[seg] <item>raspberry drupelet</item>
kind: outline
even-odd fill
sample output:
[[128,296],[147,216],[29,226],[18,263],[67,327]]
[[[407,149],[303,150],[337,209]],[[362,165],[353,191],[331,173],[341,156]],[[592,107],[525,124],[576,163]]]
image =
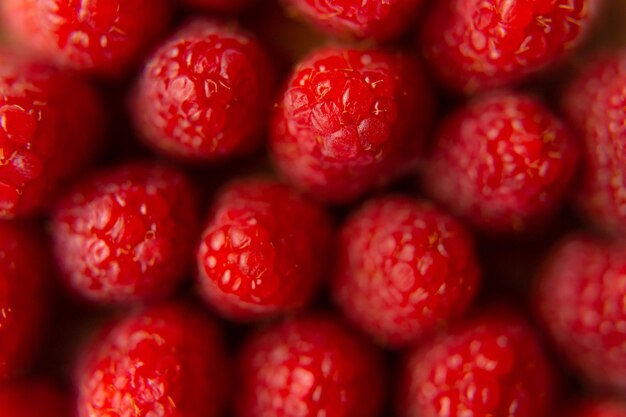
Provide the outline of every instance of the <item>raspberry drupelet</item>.
[[96,173],[91,177],[75,185],[58,203],[53,214],[51,229],[54,251],[64,279],[72,290],[89,300],[99,303],[127,303],[157,299],[171,294],[191,267],[198,217],[194,190],[184,175],[174,168],[150,163],[132,163]]
[[404,368],[405,373],[401,392],[400,417],[433,417],[448,416],[453,417],[476,416],[505,417],[550,417],[556,392],[556,378],[550,363],[530,325],[518,314],[503,308],[492,308],[457,323],[445,333],[424,345],[415,348],[410,354]]
[[548,220],[560,206],[566,196],[576,171],[580,151],[578,144],[566,125],[538,100],[529,96],[503,92],[477,100],[458,111],[443,121],[436,136],[434,148],[428,158],[424,179],[425,188],[431,196],[474,225],[487,231],[499,233],[522,232]]
[[270,416],[293,417],[373,417],[379,415],[383,394],[383,370],[380,356],[372,347],[352,334],[333,317],[311,315],[269,327],[245,342],[238,362],[238,371],[240,390],[236,400],[236,417],[257,417]]
[[431,68],[446,88],[468,93],[512,84],[559,60],[563,55],[581,42],[600,3],[598,0],[517,0],[513,1],[491,0],[437,0],[427,14],[419,42]]
[[87,2],[75,0],[3,0],[0,4],[3,27],[18,44],[24,45],[39,55],[64,67],[97,74],[102,76],[115,77],[122,75],[135,63],[150,43],[165,30],[171,13],[171,0],[92,0]]
[[564,415],[574,417],[626,417],[626,403],[611,399],[606,399],[602,400],[599,400],[583,402],[575,405],[564,411]]
[[362,50],[339,47],[326,47],[313,52],[297,64],[278,100],[272,122],[270,137],[271,154],[277,167],[294,185],[321,200],[334,203],[350,202],[370,189],[384,184],[402,173],[415,163],[420,154],[422,142],[429,128],[433,104],[429,88],[416,60],[408,55],[376,50]]
[[471,236],[457,221],[427,203],[400,196],[388,196],[368,201],[349,218],[340,230],[338,264],[333,284],[334,297],[348,317],[382,344],[394,347],[400,347],[422,338],[448,319],[464,312],[472,301],[477,291],[480,274]]
[[21,381],[14,381],[10,383],[0,384],[0,408],[2,417],[67,417],[73,415],[70,411],[71,405],[69,397],[50,382],[42,380],[23,380]]
[[210,318],[188,306],[177,304],[166,304],[148,309],[123,318],[104,331],[85,349],[75,372],[77,397],[76,410],[78,417],[110,417],[113,409],[116,415],[130,417],[160,416],[165,417],[221,417],[227,402],[230,380],[227,356],[217,326]]
[[333,242],[331,221],[323,208],[308,200],[286,186],[275,181],[250,179],[231,182],[223,188],[213,205],[208,223],[204,232],[197,252],[198,278],[203,298],[224,316],[239,320],[250,320],[300,308],[308,303],[323,280]]
[[138,131],[148,145],[169,156],[192,161],[211,161],[248,153],[260,145],[261,134],[273,95],[274,76],[272,66],[262,47],[251,35],[231,24],[205,20],[194,20],[184,26],[158,49],[147,62],[138,83],[133,103],[133,114]]
[[180,0],[181,4],[200,10],[204,10],[209,12],[233,14],[234,13],[240,13],[258,0]]
[[0,218],[4,219],[32,215],[42,209],[63,180],[74,174],[87,164],[99,146],[104,122],[100,98],[90,86],[73,76],[15,53],[4,50],[0,52]]

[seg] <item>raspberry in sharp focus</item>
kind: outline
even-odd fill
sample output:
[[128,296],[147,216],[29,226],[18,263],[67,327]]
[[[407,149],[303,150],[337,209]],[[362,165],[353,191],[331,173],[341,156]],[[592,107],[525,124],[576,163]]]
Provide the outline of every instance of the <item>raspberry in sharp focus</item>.
[[151,308],[122,319],[101,335],[87,347],[76,369],[77,411],[78,417],[110,417],[113,409],[118,416],[135,417],[159,416],[164,417],[220,417],[227,402],[230,377],[225,350],[216,325],[205,315],[189,307],[178,304],[167,304]]
[[501,93],[480,99],[448,117],[442,124],[436,138],[436,143],[427,163],[424,184],[430,195],[447,206],[454,212],[482,229],[503,233],[530,229],[547,220],[557,210],[567,194],[575,173],[579,155],[578,145],[568,128],[537,99],[512,93]]
[[239,13],[258,0],[179,0],[183,4],[201,10],[205,10],[210,12],[225,13]]
[[463,313],[473,300],[479,284],[480,274],[471,237],[457,221],[426,203],[399,196],[388,196],[369,201],[352,215],[340,231],[338,265],[334,281],[333,293],[344,312],[350,319],[383,344],[395,347],[403,346],[423,337],[451,317]]
[[71,416],[69,396],[62,392],[55,386],[48,381],[38,380],[24,380],[22,381],[14,381],[10,383],[0,384],[0,408],[2,417],[66,417]]
[[250,35],[233,25],[203,20],[196,20],[187,24],[176,34],[162,45],[148,61],[140,78],[134,100],[133,114],[139,133],[148,144],[167,155],[187,160],[215,160],[250,152],[260,144],[261,133],[272,98],[274,73],[269,60],[260,44]]
[[197,254],[198,277],[203,297],[221,313],[230,318],[243,320],[257,318],[298,308],[308,303],[323,280],[332,246],[331,221],[323,209],[282,184],[267,180],[241,180],[228,184],[222,191],[213,205],[209,222],[203,234]]
[[363,50],[335,47],[327,47],[313,52],[301,61],[296,67],[279,99],[272,123],[270,137],[271,154],[278,169],[295,185],[322,200],[338,203],[349,202],[370,189],[383,184],[402,173],[420,157],[421,145],[429,127],[433,105],[429,88],[416,61],[407,55],[371,50]]
[[606,400],[599,400],[583,402],[575,405],[566,410],[560,415],[575,417],[626,417],[626,403],[618,401],[620,400],[604,399]]
[[596,0],[516,0],[512,1],[490,0],[437,0],[428,14],[421,34],[420,45],[430,65],[445,87],[467,93],[510,84],[520,80],[550,64],[556,62],[564,53],[580,43],[600,2]]
[[240,391],[236,399],[236,416],[241,417],[279,416],[284,417],[376,417],[380,409],[384,381],[381,359],[376,351],[365,342],[354,336],[333,317],[325,316],[307,316],[268,328],[245,343],[238,364]]
[[406,363],[400,403],[400,417],[453,417],[476,416],[505,417],[549,417],[555,395],[555,374],[532,329],[519,315],[506,309],[487,310],[458,324],[437,338],[413,350]]
[[89,300],[104,303],[125,303],[160,298],[171,294],[190,269],[198,217],[194,190],[182,173],[172,168],[155,164],[135,163],[100,172],[74,186],[59,202],[53,214],[51,229],[55,254],[64,278],[72,289]]

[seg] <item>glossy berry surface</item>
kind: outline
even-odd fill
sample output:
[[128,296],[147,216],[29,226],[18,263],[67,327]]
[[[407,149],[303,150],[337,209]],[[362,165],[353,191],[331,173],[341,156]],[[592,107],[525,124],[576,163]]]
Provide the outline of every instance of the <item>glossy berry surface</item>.
[[376,417],[381,405],[383,385],[381,359],[374,350],[364,342],[354,336],[335,319],[327,316],[307,316],[268,328],[245,343],[239,362],[239,376],[240,390],[236,399],[237,417],[255,417],[270,416],[295,417],[324,415],[328,417]]
[[12,52],[0,51],[0,136],[0,218],[4,219],[31,215],[41,210],[47,203],[62,181],[85,166],[98,146],[103,127],[103,113],[99,99],[91,87],[70,74],[60,72],[47,65],[38,63]]
[[182,4],[191,7],[196,8],[199,10],[221,13],[237,13],[242,11],[258,0],[180,0]]
[[453,114],[443,121],[436,137],[436,143],[427,163],[424,184],[430,195],[473,224],[483,229],[496,232],[524,231],[548,219],[564,200],[574,176],[579,156],[577,143],[567,127],[536,98],[512,93],[502,93],[477,100]]
[[591,401],[573,406],[570,409],[566,410],[568,416],[575,417],[626,417],[626,403],[616,400],[612,400],[601,400]]
[[158,416],[165,417],[220,417],[226,401],[229,377],[227,373],[225,351],[216,325],[207,317],[191,308],[177,304],[165,304],[123,318],[102,334],[88,346],[76,370],[77,410],[78,417],[110,417],[113,409],[119,416],[136,417]]
[[69,396],[60,391],[56,386],[49,382],[36,380],[25,380],[23,381],[14,381],[10,383],[0,384],[0,409],[3,417],[66,417],[71,416]]
[[334,283],[334,295],[346,315],[381,343],[392,346],[401,346],[414,341],[429,333],[449,318],[463,313],[472,301],[478,288],[480,275],[471,237],[457,221],[427,203],[400,196],[387,196],[371,200],[351,215],[340,231],[338,265]]
[[198,219],[194,191],[186,178],[178,171],[169,167],[155,164],[135,163],[99,172],[74,186],[59,202],[53,214],[51,229],[55,254],[64,278],[70,287],[82,296],[95,302],[108,303],[125,303],[160,298],[171,295],[190,268]]
[[293,184],[322,200],[342,204],[354,199],[368,190],[390,180],[418,158],[423,134],[427,131],[432,111],[430,93],[416,61],[407,55],[371,50],[361,50],[337,47],[329,47],[314,51],[297,64],[280,97],[272,122],[270,143],[271,153],[276,166]]
[[599,2],[595,0],[443,0],[434,2],[425,20],[420,39],[420,45],[431,67],[446,88],[468,93],[511,84],[521,80],[550,64],[554,63],[583,39]]
[[202,20],[196,20],[189,23],[164,43],[148,61],[140,78],[134,103],[134,116],[138,130],[148,144],[167,155],[189,160],[213,160],[248,153],[260,144],[260,130],[264,127],[265,119],[272,95],[273,73],[270,62],[261,46],[252,36],[232,25]]
[[520,316],[507,310],[490,310],[459,323],[444,334],[420,347],[413,350],[405,366],[405,378],[403,383],[400,416],[405,417],[481,416],[500,417],[547,417],[555,394],[552,369],[532,329]]
[[170,0],[93,0],[89,1],[75,0],[7,0],[0,3],[0,10],[4,24],[12,37],[41,56],[62,66],[78,70],[87,71],[107,76],[117,76],[126,71],[137,59],[154,38],[165,30],[170,12]]
[[252,319],[299,308],[308,303],[323,280],[332,246],[331,221],[324,210],[282,184],[268,180],[250,180],[236,181],[225,186],[213,205],[207,227],[203,233],[197,256],[201,293],[208,302],[225,316],[236,319]]

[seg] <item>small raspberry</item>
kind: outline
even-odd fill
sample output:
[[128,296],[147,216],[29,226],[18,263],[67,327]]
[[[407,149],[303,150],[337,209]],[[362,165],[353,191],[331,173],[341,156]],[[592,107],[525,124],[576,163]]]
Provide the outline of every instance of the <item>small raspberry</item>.
[[477,290],[480,275],[471,237],[457,221],[427,204],[398,196],[389,196],[369,201],[352,215],[341,229],[337,272],[334,283],[334,295],[348,317],[383,344],[398,347],[417,340],[433,330],[442,322],[465,311],[473,299]]
[[456,213],[482,229],[498,232],[520,231],[533,227],[549,218],[557,209],[566,195],[576,170],[579,152],[576,141],[564,124],[558,119],[538,100],[531,97],[510,93],[504,93],[480,99],[457,112],[444,121],[437,136],[434,150],[429,157],[424,182],[429,193]]
[[69,398],[52,384],[46,381],[32,380],[26,381],[15,381],[10,383],[0,384],[0,416],[5,417],[66,417],[71,416]]
[[446,88],[468,92],[512,84],[557,61],[569,50],[578,45],[587,31],[599,1],[594,0],[437,0],[428,14],[421,34],[420,45],[429,63]]
[[77,412],[79,417],[108,417],[112,416],[137,417],[159,416],[164,417],[217,417],[222,415],[226,400],[229,379],[226,354],[216,325],[206,316],[190,307],[177,304],[168,304],[151,308],[118,321],[88,346],[76,370]]
[[603,400],[589,401],[577,404],[566,411],[562,415],[574,417],[626,417],[626,403],[610,399],[608,400]]
[[371,50],[360,50],[337,47],[328,47],[314,52],[300,62],[296,67],[279,99],[272,126],[270,142],[273,159],[280,171],[297,186],[320,199],[332,202],[349,202],[371,188],[386,182],[401,173],[416,160],[432,115],[432,103],[429,88],[416,61],[407,55]]
[[237,319],[252,319],[299,308],[308,303],[321,283],[332,244],[331,221],[322,208],[305,199],[284,185],[272,181],[254,180],[244,180],[227,184],[215,202],[197,254],[199,272],[198,277],[204,298],[226,317]]
[[219,13],[239,13],[258,0],[180,0],[182,4],[202,10]]
[[252,36],[234,26],[210,21],[196,20],[186,25],[176,34],[164,43],[148,61],[139,81],[133,111],[137,127],[146,142],[167,155],[190,160],[213,160],[246,153],[259,145],[260,131],[263,126],[272,95],[273,73],[269,60],[261,46]]
[[254,417],[273,416],[290,417],[315,416],[338,417],[373,417],[378,415],[382,399],[383,383],[382,363],[378,353],[363,341],[355,337],[332,317],[322,316],[309,316],[270,327],[246,342],[239,362],[240,392],[237,397],[237,417]]
[[487,310],[487,311],[461,322],[436,339],[416,349],[411,353],[405,368],[405,378],[403,386],[400,417],[480,416],[501,417],[546,417],[550,415],[555,388],[554,374],[532,328],[517,314],[505,309]]
[[146,164],[129,164],[96,174],[75,186],[59,203],[53,215],[51,229],[55,254],[65,279],[71,288],[84,297],[93,301],[105,303],[122,303],[155,299],[171,294],[189,269],[192,257],[196,229],[198,224],[194,191],[186,178],[175,169],[163,166]]
[[0,51],[0,218],[10,218],[30,215],[42,208],[61,182],[88,163],[98,146],[103,125],[103,111],[99,98],[91,87],[69,74],[63,73],[46,65],[34,62],[12,52]]

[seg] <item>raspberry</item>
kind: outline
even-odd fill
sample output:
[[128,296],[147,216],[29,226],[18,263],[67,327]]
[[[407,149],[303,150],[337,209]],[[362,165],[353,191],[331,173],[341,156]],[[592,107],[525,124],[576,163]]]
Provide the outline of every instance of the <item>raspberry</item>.
[[623,307],[626,296],[626,244],[602,242],[587,236],[574,236],[561,243],[547,261],[540,277],[535,297],[539,314],[560,352],[566,356],[584,376],[604,386],[612,386],[622,390],[626,390],[626,312]]
[[0,12],[10,35],[40,55],[65,67],[91,72],[106,76],[117,76],[126,71],[153,39],[159,35],[166,27],[170,12],[170,0],[91,0],[87,2],[76,0],[5,0],[0,3]]
[[471,237],[458,222],[428,204],[399,196],[389,196],[369,201],[352,215],[342,228],[340,233],[338,266],[334,284],[334,295],[348,317],[383,344],[398,347],[421,338],[450,317],[464,312],[475,296],[479,279],[479,271]]
[[404,31],[414,16],[415,12],[424,0],[400,0],[378,1],[346,0],[287,0],[287,5],[292,7],[296,13],[303,15],[309,22],[332,35],[344,37],[367,38],[382,41],[396,37]]
[[13,382],[10,384],[0,384],[0,410],[2,410],[2,417],[64,417],[71,416],[70,409],[70,402],[66,395],[60,391],[52,384],[46,381],[34,380],[36,381],[25,381]]
[[404,417],[473,416],[508,417],[550,417],[551,402],[555,393],[555,381],[550,364],[530,326],[519,316],[511,311],[501,309],[489,310],[458,324],[431,342],[417,348],[412,352],[406,365],[400,415]]
[[78,417],[110,417],[113,409],[118,416],[130,417],[158,416],[167,417],[221,417],[224,408],[228,383],[227,357],[217,327],[209,318],[189,307],[178,304],[168,304],[151,308],[122,319],[113,325],[88,346],[76,371],[76,380],[78,396],[77,409]]
[[205,10],[210,12],[225,13],[238,13],[253,4],[256,0],[181,0],[182,4],[199,9]]
[[189,269],[198,222],[194,191],[186,178],[175,169],[163,166],[137,163],[122,166],[98,173],[78,184],[60,201],[54,213],[51,226],[54,250],[64,278],[70,287],[89,300],[104,303],[125,303],[158,298],[171,294]]
[[483,229],[496,232],[522,231],[533,227],[549,218],[558,208],[568,191],[576,169],[579,151],[574,138],[564,124],[558,119],[538,100],[531,97],[510,93],[503,93],[478,100],[457,112],[444,121],[438,133],[434,150],[429,157],[424,182],[429,193],[456,213]]
[[557,61],[568,51],[580,43],[594,15],[599,0],[517,0],[513,1],[491,0],[440,0],[433,3],[433,8],[428,14],[421,34],[420,45],[433,70],[447,88],[468,93],[518,82],[533,73]]
[[331,223],[324,210],[278,182],[259,180],[241,180],[227,185],[215,201],[207,227],[203,234],[197,255],[199,272],[198,277],[204,298],[226,317],[238,319],[252,319],[299,308],[308,303],[321,282],[332,244]]
[[144,139],[149,145],[170,156],[191,160],[213,160],[246,153],[259,145],[260,133],[272,95],[273,73],[269,60],[261,46],[252,36],[232,25],[202,20],[196,20],[186,25],[176,34],[162,45],[148,61],[140,78],[135,99],[134,114],[136,125]]
[[383,184],[399,174],[417,159],[422,140],[431,118],[432,104],[429,90],[416,61],[407,55],[374,50],[360,50],[337,47],[329,47],[312,52],[297,65],[280,98],[272,123],[270,143],[273,160],[281,172],[297,186],[320,199],[337,203],[349,202],[373,187]]
[[46,65],[35,62],[15,53],[0,50],[0,218],[24,217],[40,210],[56,189],[60,182],[76,172],[89,162],[99,142],[103,123],[103,117],[100,99],[90,87],[69,74],[62,73]]
[[376,417],[381,405],[383,385],[381,359],[371,347],[353,335],[333,318],[325,316],[308,316],[271,327],[246,342],[239,360],[240,392],[237,398],[237,417],[279,416],[286,417],[316,416],[337,417]]
[[615,400],[599,400],[595,401],[589,401],[585,403],[579,404],[567,411],[563,415],[575,417],[626,417],[626,404]]

